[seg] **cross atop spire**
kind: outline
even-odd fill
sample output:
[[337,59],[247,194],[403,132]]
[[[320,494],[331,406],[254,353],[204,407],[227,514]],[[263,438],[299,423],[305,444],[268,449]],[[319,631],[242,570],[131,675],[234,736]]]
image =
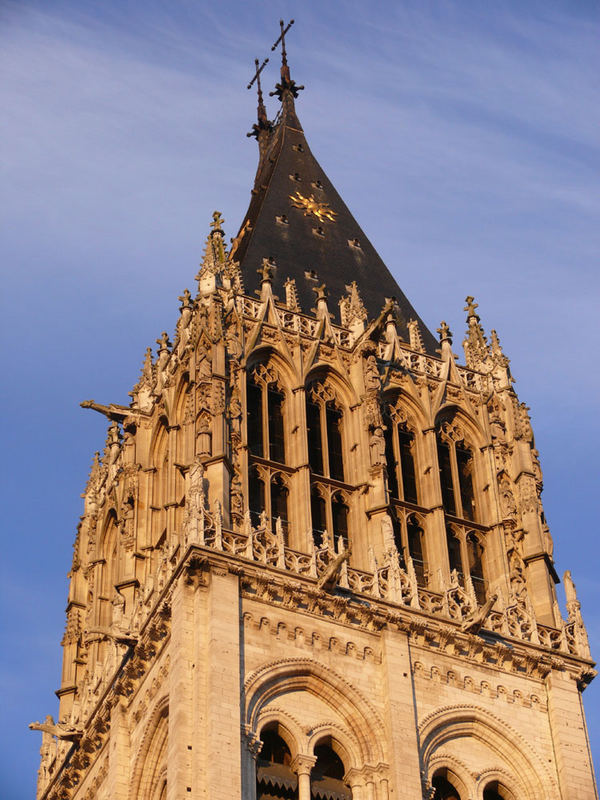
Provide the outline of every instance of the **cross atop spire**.
[[270,97],[276,95],[281,102],[285,92],[289,92],[293,98],[297,97],[300,90],[304,90],[304,86],[299,86],[291,79],[289,67],[287,61],[287,54],[285,46],[285,35],[294,23],[293,19],[285,26],[284,20],[280,20],[280,27],[281,31],[280,35],[270,50],[274,51],[281,41],[282,60],[281,69],[281,79],[280,83],[276,84],[275,91],[270,93]]
[[476,312],[477,307],[478,309],[478,304],[474,302],[474,296],[469,296],[465,298],[466,305],[463,310],[468,312],[467,321],[472,317],[475,317],[478,322],[480,319]]
[[258,124],[253,125],[253,130],[246,135],[258,137],[261,130],[269,130],[272,124],[268,121],[266,109],[264,103],[260,78],[260,74],[269,61],[267,57],[259,67],[259,60],[255,58],[255,73],[246,88],[250,90],[255,81],[257,85],[258,105],[257,113],[258,119]]
[[275,51],[276,48],[281,41],[282,47],[282,69],[287,67],[287,55],[285,47],[285,34],[289,31],[295,20],[292,19],[284,30],[284,20],[280,20],[280,26],[281,32],[279,37],[273,45],[270,51]]

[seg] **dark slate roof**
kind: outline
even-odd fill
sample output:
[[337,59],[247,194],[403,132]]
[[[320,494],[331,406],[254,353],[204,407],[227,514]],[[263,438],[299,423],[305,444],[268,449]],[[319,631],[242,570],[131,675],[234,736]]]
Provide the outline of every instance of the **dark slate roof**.
[[[295,279],[302,312],[308,312],[317,305],[312,287],[325,282],[328,292],[329,309],[334,315],[334,321],[339,322],[338,300],[347,293],[346,286],[355,280],[370,319],[377,317],[387,298],[395,297],[400,311],[399,332],[408,341],[407,321],[417,319],[426,350],[434,355],[439,345],[422,321],[369,241],[310,150],[296,113],[292,94],[284,92],[281,116],[271,133],[263,130],[259,137],[261,154],[251,201],[238,235],[239,241],[234,257],[241,264],[246,292],[253,295],[260,287],[260,279],[256,272],[265,257],[275,262],[273,292],[283,301],[285,297],[284,284],[288,276]],[[335,213],[334,221],[320,221],[314,215],[294,206],[290,197],[297,193],[327,206]],[[307,279],[305,272],[316,272],[318,282]],[[320,226],[322,234],[315,232]]]

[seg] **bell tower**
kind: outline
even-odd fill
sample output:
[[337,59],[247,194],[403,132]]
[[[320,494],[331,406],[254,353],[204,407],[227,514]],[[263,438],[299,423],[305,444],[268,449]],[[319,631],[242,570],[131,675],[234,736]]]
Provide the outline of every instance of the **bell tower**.
[[281,75],[273,93],[280,107],[274,121],[269,121],[260,82],[268,60],[256,61],[257,121],[248,135],[258,142],[259,160],[249,207],[236,236],[228,243],[222,214],[214,212],[194,292],[184,289],[173,335],[164,332],[147,352],[129,404],[82,402],[108,419],[106,445],[93,459],[71,565],[58,717],[29,725],[43,734],[37,800],[312,800],[451,800],[594,800],[596,792],[580,695],[595,673],[573,579],[564,572],[567,618],[559,610],[552,540],[541,502],[542,474],[527,407],[514,391],[508,358],[495,331],[486,334],[474,298],[467,296],[464,359],[460,361],[447,323],[430,333],[309,149],[295,106],[301,87],[292,79],[285,45],[292,23],[280,22]]

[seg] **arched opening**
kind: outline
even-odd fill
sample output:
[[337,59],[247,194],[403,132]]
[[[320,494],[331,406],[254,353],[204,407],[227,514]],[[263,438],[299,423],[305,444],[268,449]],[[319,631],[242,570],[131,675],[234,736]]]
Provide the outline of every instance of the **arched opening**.
[[465,442],[465,434],[461,426],[455,419],[451,418],[438,422],[436,431],[439,475],[443,506],[447,514],[471,521],[476,521],[476,507],[474,477],[474,458],[472,448]]
[[257,800],[293,800],[298,797],[297,790],[298,783],[297,777],[290,767],[292,758],[290,750],[287,744],[280,734],[278,725],[276,724],[262,731],[261,736],[262,745],[257,760],[256,788]]
[[462,800],[462,799],[456,787],[444,775],[438,774],[432,779],[432,787],[436,790],[433,796],[433,800]]
[[344,482],[345,476],[342,429],[343,421],[343,414],[329,386],[314,381],[307,389],[306,408],[309,464],[313,474]]
[[515,800],[515,795],[497,780],[494,780],[486,785],[483,792],[483,800]]
[[388,482],[388,489],[392,499],[418,504],[418,491],[415,462],[415,436],[408,424],[406,414],[398,399],[388,403],[383,410],[384,429]]
[[252,456],[282,464],[286,464],[286,446],[284,409],[285,403],[285,395],[279,384],[277,371],[271,365],[258,363],[248,377],[246,389],[247,433],[249,451]]
[[343,781],[346,769],[342,760],[332,747],[330,743],[322,742],[313,748],[316,761],[311,772],[311,800],[352,800],[352,791]]

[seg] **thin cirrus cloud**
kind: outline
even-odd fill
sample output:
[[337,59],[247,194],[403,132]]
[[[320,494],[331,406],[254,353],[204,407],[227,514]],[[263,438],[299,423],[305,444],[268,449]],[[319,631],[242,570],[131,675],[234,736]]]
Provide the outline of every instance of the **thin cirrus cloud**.
[[[11,646],[0,672],[4,685],[13,687],[5,707],[7,738],[0,751],[0,773],[12,776],[4,792],[17,799],[31,796],[39,742],[24,724],[56,709],[51,697],[59,677],[58,645],[64,622],[65,574],[91,453],[103,446],[103,421],[76,408],[84,397],[123,403],[137,377],[144,347],[176,322],[177,295],[193,282],[213,208],[224,211],[227,234],[233,236],[247,205],[256,162],[256,145],[245,137],[255,115],[256,97],[245,89],[255,56],[269,56],[280,16],[297,18],[288,46],[294,77],[307,86],[297,106],[313,151],[406,292],[433,330],[444,316],[455,332],[455,350],[461,352],[464,295],[476,293],[485,328],[497,327],[517,378],[520,397],[530,405],[546,478],[545,506],[555,540],[558,569],[573,568],[591,636],[600,651],[600,607],[591,566],[599,555],[593,538],[595,485],[588,441],[594,436],[599,377],[590,365],[592,343],[597,340],[598,162],[597,8],[582,2],[379,2],[374,11],[361,2],[202,3],[183,0],[137,4],[66,0],[49,3],[21,1],[3,4],[0,53],[4,184],[2,237],[5,343],[5,445],[12,454],[6,505],[7,555],[0,592],[15,611],[1,622]],[[586,691],[590,731],[599,736],[598,689]],[[278,77],[275,56],[264,73],[266,93]],[[277,103],[266,98],[272,117]]]

